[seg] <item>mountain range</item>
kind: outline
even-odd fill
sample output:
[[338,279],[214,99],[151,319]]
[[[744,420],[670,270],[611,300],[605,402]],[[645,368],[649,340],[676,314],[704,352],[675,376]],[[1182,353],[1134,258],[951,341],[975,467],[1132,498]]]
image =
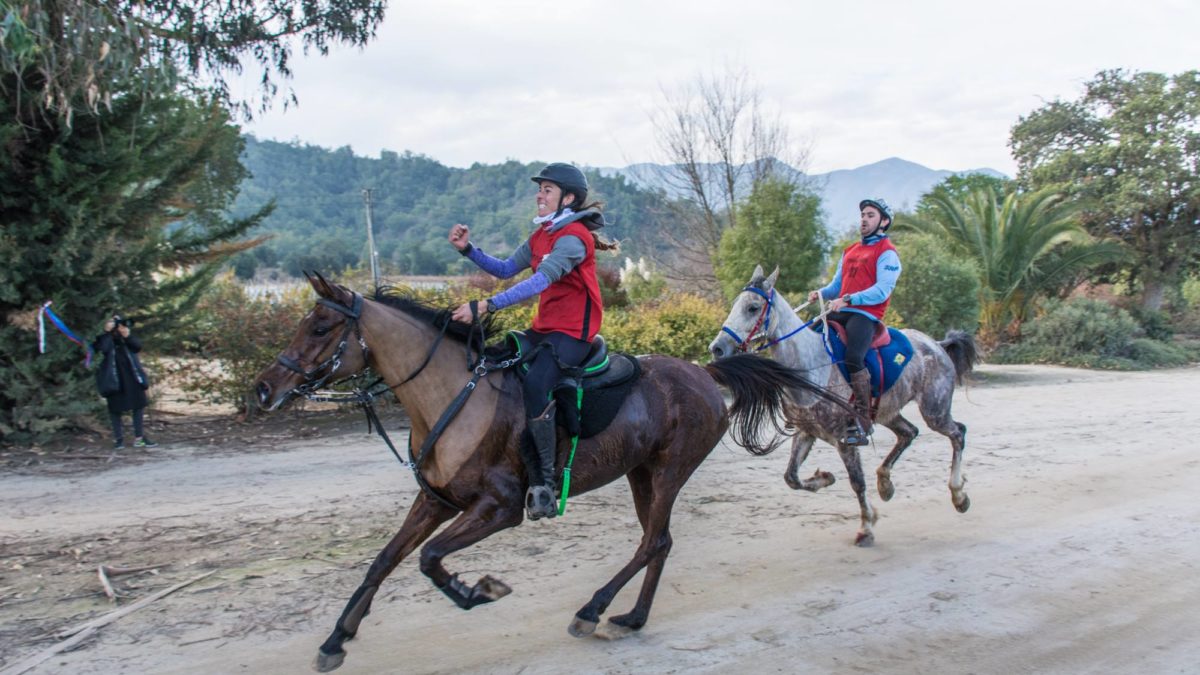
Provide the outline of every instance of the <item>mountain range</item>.
[[[884,198],[895,210],[911,210],[925,193],[948,177],[954,175],[984,174],[992,177],[1007,178],[1005,174],[990,168],[982,168],[963,171],[936,170],[898,157],[893,157],[860,167],[815,174],[806,174],[795,169],[790,169],[821,195],[827,223],[831,229],[837,230],[848,221],[857,222],[859,201],[868,197]],[[603,175],[622,175],[639,186],[664,190],[671,197],[682,196],[668,178],[669,166],[642,162],[621,168],[603,167],[595,169]]]

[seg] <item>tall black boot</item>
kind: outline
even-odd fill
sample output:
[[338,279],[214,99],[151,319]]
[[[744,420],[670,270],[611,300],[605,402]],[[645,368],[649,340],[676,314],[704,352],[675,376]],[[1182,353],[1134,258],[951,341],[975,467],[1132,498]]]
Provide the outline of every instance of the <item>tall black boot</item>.
[[846,445],[863,446],[869,444],[869,437],[873,431],[870,413],[871,394],[870,387],[870,372],[864,369],[856,372],[851,375],[850,383],[853,394],[852,402],[860,417],[851,417],[846,427],[845,435],[842,440]]
[[531,471],[531,484],[527,492],[526,501],[527,516],[531,521],[546,517],[555,517],[557,513],[555,502],[555,470],[557,443],[556,402],[551,401],[539,415],[528,420],[527,427],[536,450],[541,483],[536,485]]

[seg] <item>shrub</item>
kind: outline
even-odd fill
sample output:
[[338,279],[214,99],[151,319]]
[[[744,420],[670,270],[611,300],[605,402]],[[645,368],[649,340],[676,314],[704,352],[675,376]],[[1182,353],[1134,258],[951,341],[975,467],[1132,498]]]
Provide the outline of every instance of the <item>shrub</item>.
[[934,336],[944,335],[949,329],[958,329],[974,332],[979,324],[980,307],[979,303],[980,275],[974,260],[954,256],[946,245],[930,236],[907,234],[895,241],[902,260],[903,270],[889,306],[889,311],[894,310],[903,317],[903,326],[916,329]]
[[1142,330],[1135,319],[1125,310],[1098,300],[1077,298],[1066,301],[1047,302],[1045,313],[1026,323],[1021,343],[1003,346],[991,355],[990,361],[998,363],[1051,363],[1071,366],[1122,370],[1181,365],[1189,361],[1189,353],[1181,347],[1141,336]]
[[694,295],[671,293],[657,302],[637,305],[628,309],[607,313],[602,331],[611,349],[637,354],[663,354],[691,360],[699,359],[707,355],[707,346],[719,330],[726,313],[721,305]]
[[198,395],[212,403],[232,405],[240,411],[246,411],[249,384],[260,371],[272,362],[291,339],[299,321],[309,309],[313,301],[313,294],[307,286],[298,286],[273,295],[250,297],[230,273],[217,280],[196,306],[196,334],[184,344],[194,357],[177,360],[168,366],[168,373],[176,378],[184,391]]

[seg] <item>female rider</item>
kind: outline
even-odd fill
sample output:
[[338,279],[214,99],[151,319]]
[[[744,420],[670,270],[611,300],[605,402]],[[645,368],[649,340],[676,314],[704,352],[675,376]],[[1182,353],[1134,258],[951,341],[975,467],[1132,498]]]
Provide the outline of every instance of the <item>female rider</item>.
[[[506,261],[490,256],[469,241],[469,228],[461,223],[451,227],[448,240],[461,253],[486,272],[498,278],[510,278],[526,268],[532,268],[533,276],[476,305],[480,317],[539,295],[539,306],[528,335],[534,346],[523,383],[523,395],[528,421],[521,454],[531,481],[525,500],[528,518],[555,517],[556,408],[551,389],[561,378],[561,367],[581,366],[601,325],[603,309],[596,273],[595,251],[616,248],[593,233],[605,225],[599,202],[585,205],[589,183],[579,168],[567,163],[551,163],[530,179],[538,185],[536,196],[537,216],[532,221],[537,227],[528,240]],[[464,303],[453,312],[454,321],[472,322],[471,303]]]

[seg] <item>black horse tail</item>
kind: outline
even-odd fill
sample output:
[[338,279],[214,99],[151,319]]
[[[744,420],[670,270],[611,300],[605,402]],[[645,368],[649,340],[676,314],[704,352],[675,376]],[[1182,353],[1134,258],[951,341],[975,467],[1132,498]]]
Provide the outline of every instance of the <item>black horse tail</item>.
[[979,354],[973,336],[961,330],[949,330],[944,339],[938,343],[943,348],[954,364],[956,375],[956,382],[961,385],[964,376],[972,372],[974,365],[980,362]]
[[[733,401],[728,414],[733,423],[731,433],[735,443],[755,455],[766,455],[775,450],[783,441],[781,435],[788,432],[779,424],[791,391],[806,391],[836,404],[854,415],[854,409],[848,402],[808,380],[801,371],[790,368],[774,360],[750,354],[737,354],[713,362],[703,367],[717,383],[731,390]],[[762,437],[764,422],[769,422],[777,433],[767,440]]]

